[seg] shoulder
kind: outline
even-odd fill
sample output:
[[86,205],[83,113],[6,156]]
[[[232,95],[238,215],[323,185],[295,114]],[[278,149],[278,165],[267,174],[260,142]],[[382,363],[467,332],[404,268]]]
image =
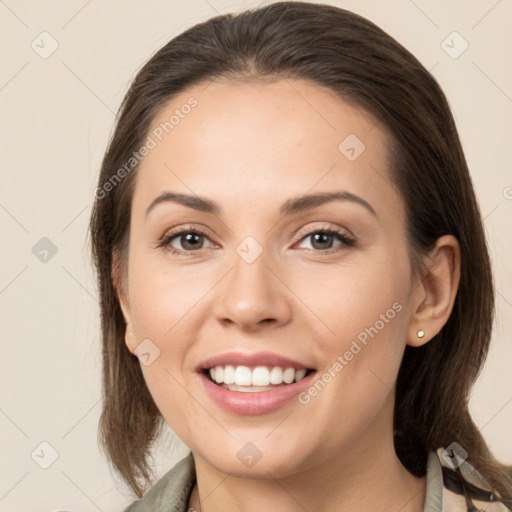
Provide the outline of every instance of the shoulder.
[[471,465],[466,460],[467,454],[458,444],[454,443],[445,449],[441,448],[430,452],[427,465],[427,485],[424,512],[466,512],[470,502],[475,510],[485,510],[489,512],[507,512],[511,510],[494,496],[489,485],[482,475]]
[[143,497],[130,505],[124,512],[141,512],[150,510],[153,512],[186,512],[188,504],[189,497],[196,480],[194,461],[191,453],[180,461],[151,487]]

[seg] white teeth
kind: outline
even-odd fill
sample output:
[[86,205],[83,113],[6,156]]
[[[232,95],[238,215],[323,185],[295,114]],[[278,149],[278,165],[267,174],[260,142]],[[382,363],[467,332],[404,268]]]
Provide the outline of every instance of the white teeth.
[[[235,370],[235,384],[239,386],[250,386],[252,383],[252,376],[250,368],[243,366],[237,366]],[[216,373],[218,368],[222,367],[216,367]]]
[[294,382],[298,382],[304,378],[307,372],[305,368],[297,370],[290,367],[285,368],[279,367],[274,367],[258,366],[252,369],[246,366],[241,365],[239,366],[228,365],[224,366],[217,366],[208,370],[213,381],[219,384],[223,384],[228,385],[230,390],[235,391],[240,391],[239,387],[244,387],[243,391],[249,391],[249,387],[252,388],[250,391],[261,391],[273,389],[273,386],[284,384],[290,384]]
[[224,370],[224,383],[227,384],[234,384],[235,382],[235,369],[232,365],[227,365]]
[[279,367],[273,367],[270,373],[270,383],[274,385],[278,385],[282,383],[283,381],[283,369]]
[[220,366],[219,366],[215,368],[215,381],[218,383],[223,383],[224,379],[224,368]]
[[268,386],[270,383],[270,377],[268,368],[261,366],[255,368],[252,373],[252,386]]
[[294,382],[295,374],[295,370],[292,368],[286,368],[283,374],[283,379],[285,383],[289,384],[293,382]]
[[295,370],[295,382],[297,382],[301,380],[305,377],[306,373],[307,370],[305,369]]

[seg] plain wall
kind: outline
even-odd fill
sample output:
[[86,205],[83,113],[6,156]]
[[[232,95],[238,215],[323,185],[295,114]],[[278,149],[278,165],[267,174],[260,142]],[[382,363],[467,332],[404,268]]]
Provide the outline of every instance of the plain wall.
[[[99,311],[86,234],[100,162],[114,123],[114,115],[133,76],[154,51],[183,30],[214,15],[241,10],[258,2],[209,0],[159,1],[84,0],[35,2],[10,0],[0,3],[0,48],[1,167],[0,218],[2,233],[2,262],[0,270],[0,301],[2,340],[0,403],[1,454],[0,511],[120,511],[133,499],[114,477],[98,447],[96,430],[100,411],[100,370]],[[341,0],[326,2],[358,12],[379,25],[415,54],[440,82],[452,106],[483,213],[495,272],[497,292],[497,320],[490,354],[472,395],[471,409],[477,424],[499,459],[512,465],[510,434],[512,422],[512,272],[510,262],[512,258],[512,78],[510,57],[512,46],[512,3],[508,0],[497,1]],[[170,437],[158,455],[158,477],[187,452],[180,442]],[[470,44],[465,52],[453,59],[464,42],[451,34],[455,30]],[[51,462],[52,448],[39,443],[48,442],[59,456],[47,470],[40,466]],[[59,44],[54,54],[42,59],[54,43],[44,30]],[[452,48],[450,57],[441,44],[445,39]]]

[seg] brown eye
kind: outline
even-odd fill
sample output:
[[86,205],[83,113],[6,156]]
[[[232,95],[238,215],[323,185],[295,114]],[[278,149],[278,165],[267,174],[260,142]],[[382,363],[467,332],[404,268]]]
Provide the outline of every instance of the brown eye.
[[324,229],[311,232],[305,235],[301,240],[301,242],[308,239],[311,239],[310,247],[306,247],[306,249],[310,249],[316,251],[321,252],[341,246],[341,248],[354,245],[355,241],[343,233],[335,230],[326,230]]
[[184,230],[167,235],[160,243],[159,246],[172,253],[190,253],[205,248],[205,242],[208,241],[212,245],[205,233],[195,230]]
[[316,249],[327,249],[331,248],[334,242],[335,242],[334,235],[329,234],[321,232],[310,235],[312,243],[310,244]]
[[203,235],[196,233],[189,233],[185,234],[182,234],[174,238],[180,241],[182,248],[186,250],[193,250],[200,249],[204,240]]

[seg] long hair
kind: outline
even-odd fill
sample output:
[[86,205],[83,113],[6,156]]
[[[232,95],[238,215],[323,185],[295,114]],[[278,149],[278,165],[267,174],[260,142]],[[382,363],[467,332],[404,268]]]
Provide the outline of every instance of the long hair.
[[512,480],[509,470],[494,458],[468,412],[469,393],[487,356],[495,307],[493,281],[481,215],[450,107],[436,80],[408,50],[377,26],[361,16],[333,6],[296,2],[280,2],[258,9],[214,17],[183,32],[160,49],[138,72],[119,109],[116,126],[103,160],[90,225],[93,258],[98,280],[101,315],[103,367],[103,406],[99,429],[100,442],[111,463],[139,497],[152,479],[151,448],[164,421],[147,388],[137,358],[129,353],[124,343],[125,326],[112,276],[113,254],[119,254],[122,270],[126,261],[134,180],[138,167],[118,172],[143,144],[155,116],[168,101],[188,87],[218,77],[249,80],[280,78],[304,79],[327,88],[344,101],[372,114],[391,133],[391,174],[405,204],[409,249],[413,265],[433,248],[440,235],[453,234],[461,246],[461,280],[452,313],[442,330],[429,342],[418,349],[407,345],[397,380],[394,416],[395,450],[402,463],[415,475],[425,474],[427,450],[447,446],[456,440],[469,454],[468,460],[504,499],[512,499]]

